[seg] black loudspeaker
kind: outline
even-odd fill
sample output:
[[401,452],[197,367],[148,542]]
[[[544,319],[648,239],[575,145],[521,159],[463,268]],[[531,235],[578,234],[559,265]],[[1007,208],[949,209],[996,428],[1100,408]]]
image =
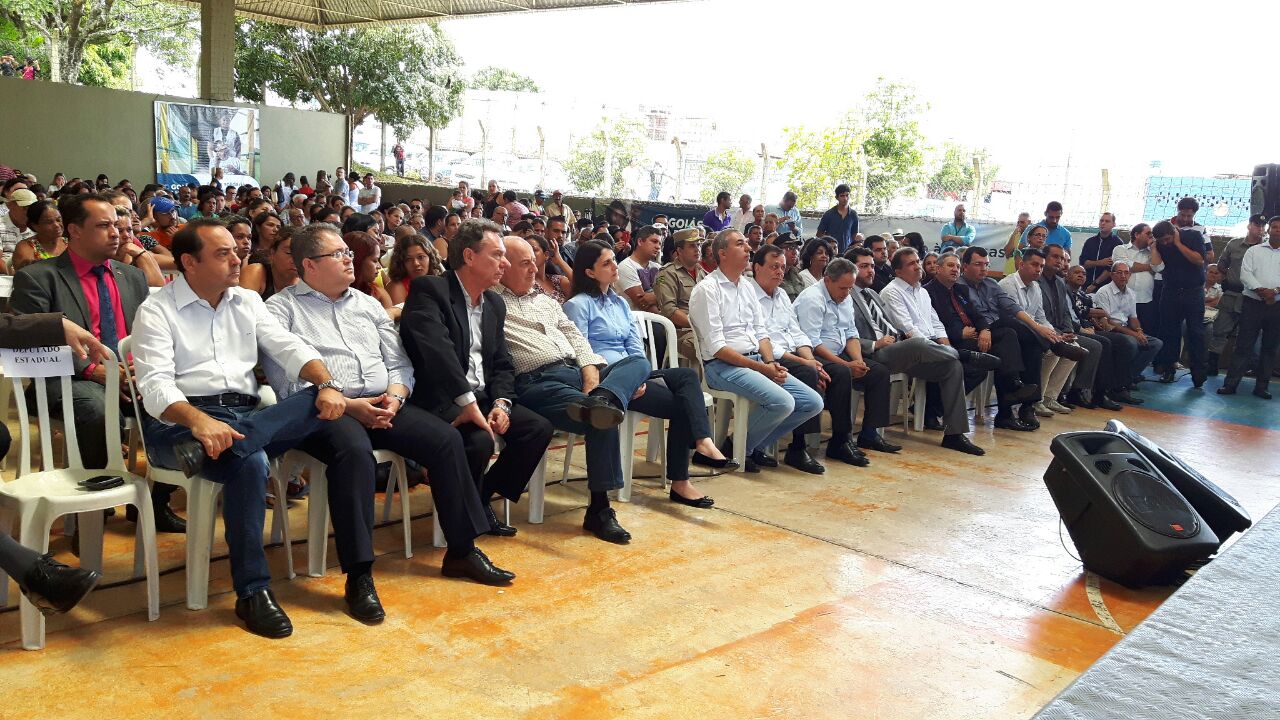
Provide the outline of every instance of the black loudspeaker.
[[1255,166],[1253,174],[1251,192],[1251,215],[1260,213],[1269,218],[1280,214],[1280,164],[1267,164]]
[[1189,503],[1129,440],[1115,433],[1100,431],[1061,433],[1050,442],[1053,459],[1043,478],[1087,570],[1132,587],[1172,582],[1191,564],[1208,558],[1220,545],[1218,538]]
[[1106,431],[1114,432],[1129,440],[1164,476],[1184,497],[1201,516],[1222,543],[1234,533],[1248,529],[1252,523],[1250,516],[1237,500],[1180,459],[1113,418],[1105,427]]

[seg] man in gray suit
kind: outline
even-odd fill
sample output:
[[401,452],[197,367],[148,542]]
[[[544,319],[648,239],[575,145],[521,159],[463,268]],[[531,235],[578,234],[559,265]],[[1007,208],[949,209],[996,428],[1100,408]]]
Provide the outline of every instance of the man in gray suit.
[[963,370],[957,350],[920,334],[910,338],[893,323],[879,296],[871,287],[876,279],[876,265],[873,252],[859,246],[849,251],[857,269],[856,281],[857,289],[851,294],[854,300],[855,319],[863,357],[872,359],[888,367],[891,374],[904,373],[925,381],[939,384],[945,420],[941,429],[945,432],[942,447],[974,455],[984,455],[984,451],[966,437],[969,427],[963,380]]
[[[113,260],[120,241],[115,208],[107,198],[97,194],[76,195],[63,206],[63,221],[69,236],[67,250],[59,256],[27,265],[15,275],[10,307],[18,314],[58,312],[99,339],[105,346],[118,353],[118,340],[129,335],[135,312],[149,294],[146,278],[141,269]],[[106,373],[123,371],[84,359],[73,360],[77,377],[72,380],[73,403],[78,423],[77,433],[82,461],[86,468],[105,468],[109,452],[119,452],[119,448],[107,448],[104,422]],[[185,522],[167,506],[173,486],[159,485],[153,490],[157,531],[185,532]],[[47,388],[52,412],[61,414],[61,385],[49,384]],[[122,417],[132,409],[125,403],[121,409]],[[121,388],[128,388],[122,373]]]

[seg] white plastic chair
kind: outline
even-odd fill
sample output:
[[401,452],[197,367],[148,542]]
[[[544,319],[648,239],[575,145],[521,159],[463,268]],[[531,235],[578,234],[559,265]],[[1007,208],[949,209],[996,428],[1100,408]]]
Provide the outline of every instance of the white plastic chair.
[[[63,417],[72,419],[65,423],[66,468],[55,468],[52,446],[53,427],[48,408],[47,378],[34,378],[42,468],[34,473],[31,466],[31,433],[26,399],[18,378],[12,379],[19,417],[20,461],[17,479],[7,482],[0,481],[0,514],[4,519],[0,531],[8,533],[10,519],[15,515],[19,518],[21,543],[28,547],[47,554],[53,521],[64,515],[80,512],[81,558],[84,566],[98,571],[102,570],[103,510],[124,504],[134,505],[138,511],[138,541],[142,544],[148,597],[148,620],[155,621],[159,615],[159,574],[153,510],[146,480],[128,471],[118,453],[108,453],[107,468],[87,469],[83,467],[77,442],[71,376],[62,376],[61,381]],[[119,396],[119,374],[107,372],[105,392],[106,443],[108,448],[120,448]],[[43,615],[24,597],[20,603],[23,648],[35,650],[44,647],[45,625]],[[76,483],[100,475],[119,475],[126,481],[120,487],[96,492],[84,491]],[[0,575],[0,584],[7,595],[8,580]]]
[[[890,407],[895,409],[901,414],[904,432],[913,426],[916,432],[924,431],[927,382],[901,373],[891,375],[891,394]],[[909,403],[914,405],[914,412],[910,412]]]
[[702,379],[703,392],[713,399],[712,409],[713,415],[713,440],[719,447],[727,437],[731,414],[733,424],[734,438],[733,459],[739,468],[745,467],[747,453],[746,440],[750,402],[747,397],[736,393],[714,389],[707,382],[705,369],[701,356],[701,343],[696,328],[691,328],[695,350],[696,367]]
[[[389,522],[393,497],[397,491],[400,495],[401,514],[405,559],[413,557],[412,547],[411,516],[408,476],[402,457],[388,451],[375,451],[375,463],[392,462],[392,471],[389,475],[384,499],[382,522]],[[439,520],[438,513],[433,511],[433,546],[438,548],[447,546]]]
[[[147,480],[181,487],[187,494],[186,512],[187,516],[185,555],[187,608],[193,610],[205,609],[208,604],[208,583],[211,557],[221,485],[200,475],[188,479],[181,471],[156,466],[148,457]],[[293,563],[286,498],[286,480],[274,472],[272,476],[277,502],[274,512],[272,535],[281,537],[286,550],[287,573],[290,580],[296,576]],[[260,388],[260,407],[274,403],[275,397],[268,387]],[[132,338],[127,336],[119,342],[121,354],[126,357],[131,353]],[[131,393],[137,394],[135,378],[126,364],[126,375]],[[136,427],[142,427],[140,403],[134,403]],[[145,439],[140,436],[140,444],[146,453]],[[138,559],[135,555],[135,573]]]

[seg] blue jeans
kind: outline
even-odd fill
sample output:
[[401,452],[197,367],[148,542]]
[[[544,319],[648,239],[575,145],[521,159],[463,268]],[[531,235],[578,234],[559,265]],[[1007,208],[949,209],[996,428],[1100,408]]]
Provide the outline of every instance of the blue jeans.
[[[617,427],[602,430],[571,420],[566,411],[570,402],[583,398],[581,372],[579,368],[561,364],[517,376],[516,389],[520,404],[544,417],[558,429],[585,437],[589,491],[605,491],[623,488],[619,433]],[[647,359],[641,356],[629,356],[601,370],[599,388],[607,390],[616,397],[625,411],[634,393],[650,376],[651,368]]]
[[704,365],[708,385],[715,389],[739,394],[748,398],[751,404],[748,420],[746,446],[748,452],[767,449],[824,409],[822,396],[790,374],[781,386],[755,370],[712,359]]
[[[266,510],[266,484],[269,472],[268,458],[277,456],[297,446],[309,435],[321,429],[326,421],[319,419],[315,405],[317,390],[309,388],[271,406],[258,410],[252,407],[197,406],[202,412],[233,427],[246,438],[236,441],[216,459],[206,457],[201,475],[223,486],[223,515],[233,583],[238,597],[243,598],[268,586],[270,574],[262,541]],[[173,445],[194,440],[189,427],[167,424],[146,416],[143,429],[150,463],[175,470],[178,466]]]

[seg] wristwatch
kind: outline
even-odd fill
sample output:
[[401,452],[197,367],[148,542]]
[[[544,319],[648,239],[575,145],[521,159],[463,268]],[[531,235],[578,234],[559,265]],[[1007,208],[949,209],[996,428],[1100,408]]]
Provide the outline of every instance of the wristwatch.
[[345,388],[332,377],[327,381],[316,386],[318,390],[333,389],[342,394]]
[[395,393],[388,393],[389,396],[397,400],[399,404],[397,412],[404,407],[407,401],[407,396]]

